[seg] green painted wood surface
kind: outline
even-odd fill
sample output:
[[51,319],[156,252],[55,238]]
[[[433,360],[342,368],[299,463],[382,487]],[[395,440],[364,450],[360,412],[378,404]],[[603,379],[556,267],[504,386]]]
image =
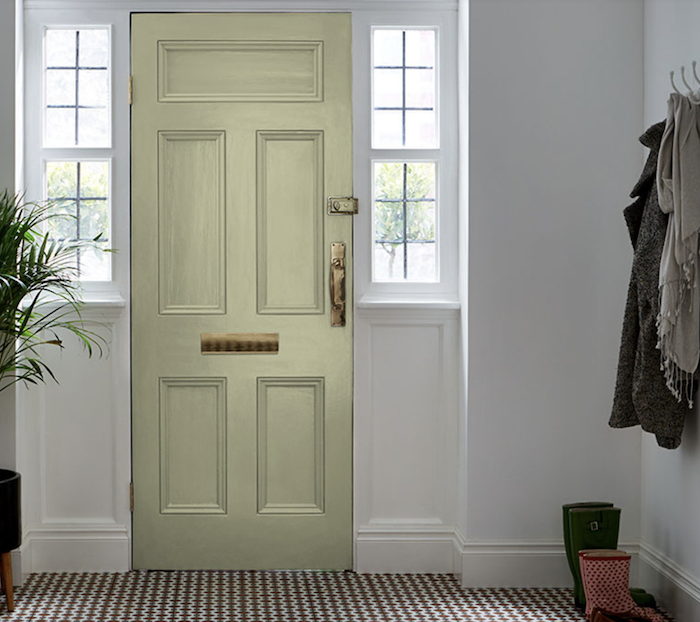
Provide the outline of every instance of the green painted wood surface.
[[[352,217],[326,215],[325,196],[352,194],[351,78],[351,32],[348,14],[135,14],[132,19],[132,382],[133,400],[132,429],[134,485],[133,558],[135,568],[168,569],[352,568]],[[201,333],[279,333],[279,353],[201,354]],[[330,244],[339,240],[347,244],[347,327],[330,327],[329,292]]]

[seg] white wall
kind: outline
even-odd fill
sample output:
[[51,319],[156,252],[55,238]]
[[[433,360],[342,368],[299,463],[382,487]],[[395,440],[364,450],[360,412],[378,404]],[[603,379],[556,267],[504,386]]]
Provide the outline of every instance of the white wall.
[[466,460],[467,484],[462,580],[465,585],[571,585],[561,542],[561,504],[585,500],[610,500],[622,508],[621,543],[634,551],[640,531],[640,430],[612,430],[606,426],[612,403],[624,303],[632,254],[622,213],[643,161],[637,138],[643,130],[643,4],[633,0],[471,0],[470,21],[469,363]]
[[[7,189],[11,192],[16,191],[16,181],[20,168],[15,162],[16,146],[15,138],[17,125],[21,116],[16,106],[17,96],[17,68],[21,66],[21,55],[17,53],[17,45],[16,16],[22,12],[22,0],[0,0],[0,75],[3,87],[0,91],[0,191]],[[15,392],[11,389],[0,392],[0,468],[17,469],[17,457],[16,444],[17,430],[15,415]],[[21,558],[16,551],[12,557],[16,584],[21,576]]]
[[[641,538],[643,579],[680,622],[700,619],[700,491],[697,475],[700,471],[700,431],[696,408],[687,418],[680,447],[673,451],[661,450],[651,438],[645,438],[642,445],[642,513]],[[671,88],[669,72],[674,70],[677,87],[683,88],[680,73],[681,66],[685,66],[692,83],[691,61],[700,59],[700,43],[696,26],[700,23],[700,3],[688,0],[645,0],[645,126],[666,118],[666,104]]]
[[[0,0],[0,74],[3,86],[0,90],[0,192],[7,188],[12,194],[15,190],[15,54],[15,0]],[[14,469],[16,465],[14,404],[14,394],[12,390],[0,392],[0,467]]]
[[0,92],[0,190],[5,188],[14,189],[15,177],[15,90],[14,86],[15,80],[15,0],[0,0],[0,74],[4,77],[2,90]]
[[[642,5],[635,0],[470,0],[470,90],[469,291],[469,321],[467,417],[459,421],[460,312],[453,308],[364,308],[357,310],[356,485],[357,566],[359,570],[451,571],[454,558],[465,585],[570,585],[561,539],[560,505],[575,500],[608,499],[623,507],[622,543],[636,545],[640,531],[640,432],[607,429],[631,253],[621,213],[643,161],[637,138],[642,130]],[[128,480],[128,314],[113,308],[117,356],[95,363],[71,351],[59,364],[64,384],[29,394],[19,407],[35,413],[22,433],[32,500],[26,558],[30,570],[124,569],[128,563],[128,519],[125,487]]]

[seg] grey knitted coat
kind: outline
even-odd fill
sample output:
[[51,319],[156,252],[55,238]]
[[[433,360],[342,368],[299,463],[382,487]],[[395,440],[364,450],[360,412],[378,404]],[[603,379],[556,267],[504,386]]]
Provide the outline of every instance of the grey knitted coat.
[[675,449],[680,445],[685,416],[689,411],[687,401],[678,402],[667,387],[657,346],[658,337],[656,321],[659,310],[659,270],[668,217],[659,207],[656,180],[658,153],[665,124],[661,122],[652,126],[640,137],[640,141],[650,152],[641,176],[630,196],[636,200],[623,211],[634,250],[631,275],[624,317],[614,400],[609,425],[615,429],[640,425],[644,431],[655,434],[658,445],[668,449]]

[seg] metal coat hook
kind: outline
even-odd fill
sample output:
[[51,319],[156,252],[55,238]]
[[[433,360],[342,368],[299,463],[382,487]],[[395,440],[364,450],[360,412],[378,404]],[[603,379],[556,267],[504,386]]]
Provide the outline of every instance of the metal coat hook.
[[687,88],[689,92],[692,92],[692,88],[688,83],[685,77],[685,67],[681,65],[681,77],[684,84]]
[[694,89],[688,82],[685,75],[685,66],[681,66],[680,70],[681,72],[681,78],[684,85],[687,89],[687,93],[682,93],[675,84],[674,78],[675,72],[670,70],[670,80],[673,90],[680,95],[688,98],[692,102],[696,104],[700,104],[700,78],[698,75],[696,67],[698,62],[692,61],[691,65],[694,79],[698,83],[698,87]]
[[682,94],[676,86],[674,82],[674,71],[670,71],[670,79],[673,90],[680,95],[682,95]]

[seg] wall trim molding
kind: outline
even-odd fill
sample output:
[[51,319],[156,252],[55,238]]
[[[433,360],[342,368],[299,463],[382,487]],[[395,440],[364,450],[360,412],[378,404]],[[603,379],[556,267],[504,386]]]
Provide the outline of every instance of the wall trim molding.
[[[461,577],[462,587],[570,587],[572,582],[562,540],[493,540],[489,539],[479,540],[466,538],[458,526],[445,524],[436,519],[405,521],[374,520],[357,528],[356,551],[356,571],[361,572],[428,572],[451,573]],[[638,541],[620,541],[620,547],[635,556],[639,555],[640,547]]]
[[[563,542],[555,540],[526,540],[522,541],[514,540],[486,540],[482,541],[467,541],[457,545],[461,554],[466,555],[503,555],[526,556],[565,556],[565,552]],[[632,555],[638,555],[640,551],[639,543],[628,541],[619,543],[619,547]]]
[[248,11],[284,11],[303,12],[316,11],[329,12],[364,11],[394,11],[398,10],[427,11],[457,11],[458,0],[289,0],[74,0],[24,0],[25,9],[72,10],[115,10],[124,9],[132,11],[168,11],[199,12],[218,11],[225,12]]
[[357,541],[395,541],[399,542],[412,541],[445,541],[454,542],[455,528],[450,525],[444,525],[441,521],[411,522],[402,522],[398,520],[391,523],[383,523],[370,522],[370,524],[359,527],[357,531]]
[[113,521],[54,521],[48,520],[41,523],[26,525],[24,531],[24,541],[42,539],[46,540],[71,538],[72,539],[128,539],[129,535],[128,528]]
[[642,541],[640,545],[640,560],[649,566],[700,604],[700,578],[696,577],[663,553],[649,544]]
[[451,574],[455,572],[453,555],[454,545],[454,526],[444,524],[438,519],[416,520],[405,520],[397,519],[393,522],[376,520],[357,528],[355,547],[355,570],[360,573],[440,573]]
[[103,571],[123,572],[130,569],[131,540],[128,527],[111,521],[86,521],[84,522],[49,522],[25,525],[22,548],[20,548],[22,576],[34,572],[66,572]]
[[[455,573],[461,576],[462,587],[504,588],[509,587],[571,587],[572,581],[562,540],[496,540],[486,539],[482,540],[468,539],[457,526],[454,535],[455,557]],[[619,546],[634,556],[639,555],[640,547],[638,541],[620,541]]]

